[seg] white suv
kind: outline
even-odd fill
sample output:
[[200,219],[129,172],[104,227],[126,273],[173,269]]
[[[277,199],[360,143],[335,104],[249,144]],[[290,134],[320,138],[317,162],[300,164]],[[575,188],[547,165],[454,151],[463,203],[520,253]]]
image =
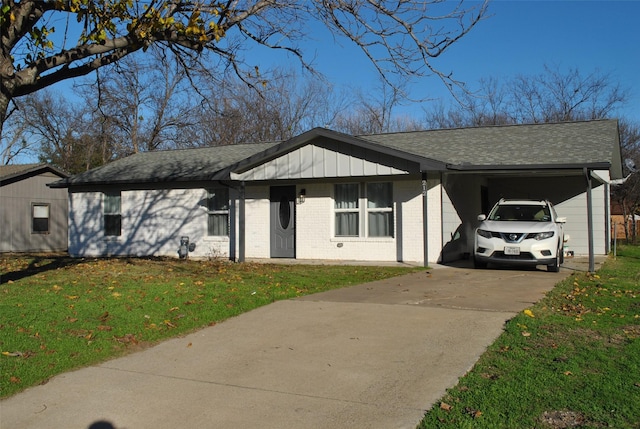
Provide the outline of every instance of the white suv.
[[558,272],[564,260],[563,245],[565,239],[562,228],[567,218],[559,218],[550,202],[534,200],[509,200],[501,199],[493,208],[487,217],[483,214],[479,215],[478,219],[481,223],[476,230],[474,248],[474,267],[479,268],[485,268],[488,263],[503,264],[532,265],[546,265],[548,271]]

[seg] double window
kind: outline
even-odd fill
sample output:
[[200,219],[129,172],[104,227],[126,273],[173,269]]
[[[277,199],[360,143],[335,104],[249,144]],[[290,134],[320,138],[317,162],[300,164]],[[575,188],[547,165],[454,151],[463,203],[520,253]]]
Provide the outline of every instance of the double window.
[[217,188],[209,189],[207,198],[208,220],[208,236],[229,236],[229,189],[221,187]]
[[394,233],[393,197],[391,182],[376,182],[372,183],[362,184],[355,183],[334,185],[334,205],[335,225],[334,232],[336,237],[393,237]]
[[32,233],[41,234],[49,234],[50,204],[46,203],[32,203]]
[[104,200],[103,198],[104,206],[104,226],[105,236],[121,236],[121,194],[118,190],[114,192],[108,192],[104,193]]

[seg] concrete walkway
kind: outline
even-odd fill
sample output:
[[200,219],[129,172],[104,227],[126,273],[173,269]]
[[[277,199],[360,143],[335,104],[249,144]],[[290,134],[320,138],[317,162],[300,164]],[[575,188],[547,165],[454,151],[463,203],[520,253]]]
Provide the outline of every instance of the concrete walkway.
[[74,429],[99,428],[138,429],[187,428],[414,428],[427,410],[467,371],[502,331],[505,321],[540,299],[559,281],[575,270],[584,270],[584,261],[575,259],[558,273],[549,273],[543,270],[475,270],[458,267],[437,267],[428,271],[272,304],[187,336],[167,341],[145,351],[58,376],[48,382],[0,402],[0,429],[55,428]]

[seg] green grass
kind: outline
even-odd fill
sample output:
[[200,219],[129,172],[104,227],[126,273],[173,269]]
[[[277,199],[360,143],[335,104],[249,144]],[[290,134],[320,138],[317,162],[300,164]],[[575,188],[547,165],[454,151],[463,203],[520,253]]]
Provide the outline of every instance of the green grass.
[[222,261],[202,261],[167,259],[76,259],[61,257],[2,255],[0,259],[0,385],[0,397],[7,397],[27,387],[46,382],[52,376],[76,368],[100,362],[221,321],[271,302],[409,273],[421,268],[392,267],[320,266],[257,264],[235,264]]
[[508,322],[503,333],[466,376],[427,412],[419,428],[604,428],[640,428],[640,247],[624,246],[618,250],[617,260],[609,259],[595,275],[574,274],[554,288],[544,299]]

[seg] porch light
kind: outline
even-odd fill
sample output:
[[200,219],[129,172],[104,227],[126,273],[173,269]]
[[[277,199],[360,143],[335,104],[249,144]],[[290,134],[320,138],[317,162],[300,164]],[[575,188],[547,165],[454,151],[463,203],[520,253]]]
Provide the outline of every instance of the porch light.
[[305,202],[306,194],[306,189],[302,188],[297,199],[297,203],[300,204],[304,203]]

